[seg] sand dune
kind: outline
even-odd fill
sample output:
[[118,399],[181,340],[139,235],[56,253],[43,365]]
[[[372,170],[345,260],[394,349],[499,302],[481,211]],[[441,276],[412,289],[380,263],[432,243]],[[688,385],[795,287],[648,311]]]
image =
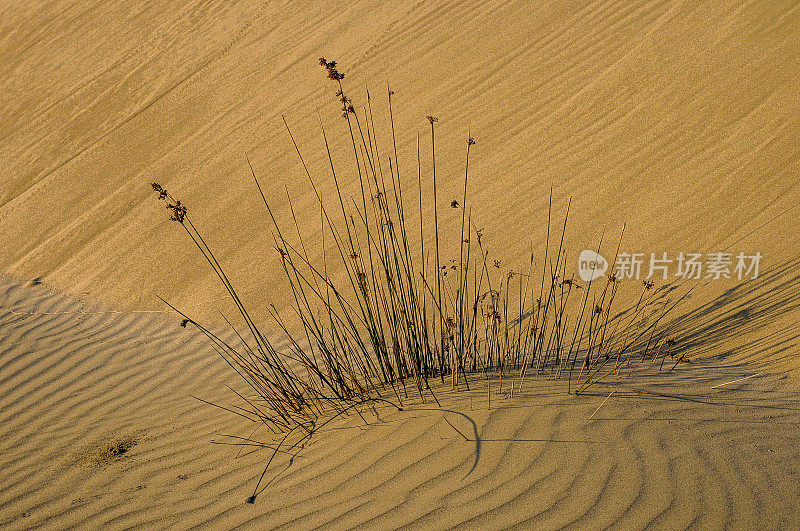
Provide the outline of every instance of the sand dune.
[[329,424],[310,441],[277,456],[266,477],[268,483],[253,505],[245,504],[271,451],[246,449],[237,459],[237,447],[208,444],[226,434],[249,437],[253,429],[239,418],[190,398],[188,393],[227,404],[233,396],[220,388],[235,381],[202,338],[161,314],[122,314],[56,294],[45,286],[26,287],[6,280],[2,287],[3,396],[0,403],[1,445],[0,525],[21,528],[33,526],[150,527],[201,525],[271,527],[431,526],[618,527],[792,527],[800,514],[797,416],[800,394],[787,376],[765,374],[715,389],[711,387],[755,373],[746,366],[705,361],[669,374],[649,374],[617,387],[603,386],[583,397],[566,395],[563,382],[531,378],[512,396],[497,393],[499,383],[495,377],[492,410],[487,409],[486,382],[475,375],[470,392],[435,389],[442,406],[411,399],[402,413],[387,407],[363,408],[368,427],[354,414]]
[[[223,301],[210,273],[153,199],[149,184],[157,179],[188,205],[249,300],[283,301],[283,286],[261,281],[280,269],[263,231],[262,210],[244,158],[248,153],[270,196],[282,198],[286,184],[300,206],[310,207],[313,198],[279,115],[285,114],[323,191],[331,191],[316,113],[319,108],[343,172],[347,166],[347,138],[331,87],[317,63],[319,55],[338,60],[347,75],[346,86],[357,104],[365,104],[364,87],[370,88],[382,144],[388,142],[385,82],[392,84],[403,183],[416,183],[416,132],[422,133],[423,157],[429,156],[428,113],[439,117],[440,195],[456,195],[463,170],[463,148],[468,124],[477,143],[472,156],[475,215],[497,253],[511,263],[525,261],[527,244],[542,245],[550,186],[561,209],[573,195],[570,253],[595,244],[603,230],[615,233],[627,221],[625,248],[631,251],[708,252],[724,248],[797,203],[800,49],[795,41],[800,14],[792,3],[653,2],[531,3],[526,2],[356,3],[345,9],[315,6],[187,3],[68,5],[48,3],[26,8],[13,3],[5,7],[1,78],[4,86],[1,153],[5,178],[1,189],[0,266],[21,278],[42,277],[60,289],[136,309],[160,309],[155,292],[201,315],[212,316]],[[760,250],[772,266],[793,258],[798,245],[795,213],[779,217],[734,247],[733,252]],[[356,194],[356,183],[347,178],[345,190]],[[456,227],[456,215],[442,223]]]
[[[794,2],[596,1],[592,2],[410,1],[385,3],[141,2],[6,2],[0,8],[0,267],[4,272],[0,295],[0,527],[222,527],[568,527],[797,527],[799,514],[798,355],[800,144],[800,10]],[[238,380],[197,331],[184,329],[156,298],[158,294],[214,327],[231,307],[212,272],[153,195],[150,182],[161,182],[187,205],[248,305],[265,323],[268,302],[284,308],[289,302],[247,161],[249,157],[281,219],[289,219],[287,189],[303,219],[301,230],[315,260],[320,254],[315,200],[280,116],[284,115],[324,198],[333,193],[320,131],[323,122],[342,176],[351,173],[347,133],[331,86],[317,62],[320,56],[337,60],[346,75],[345,86],[360,110],[369,89],[379,142],[388,148],[387,81],[392,89],[401,181],[409,190],[416,182],[417,132],[425,162],[430,158],[430,129],[425,115],[438,117],[436,144],[441,202],[459,197],[468,131],[477,141],[470,156],[470,206],[492,252],[512,268],[543,247],[550,189],[558,216],[572,197],[566,244],[569,257],[624,232],[623,251],[763,253],[759,279],[704,281],[669,324],[691,350],[692,367],[593,389],[588,397],[568,396],[561,382],[533,377],[511,397],[496,393],[487,409],[485,380],[475,380],[471,393],[435,388],[443,408],[410,399],[404,412],[364,408],[368,428],[357,415],[338,419],[292,454],[278,453],[256,505],[246,505],[270,452],[209,443],[251,434],[244,420],[190,397],[227,403]],[[443,233],[458,226],[460,215],[444,213]],[[345,178],[344,196],[357,195],[357,181]],[[715,390],[713,386],[755,374],[759,375]]]

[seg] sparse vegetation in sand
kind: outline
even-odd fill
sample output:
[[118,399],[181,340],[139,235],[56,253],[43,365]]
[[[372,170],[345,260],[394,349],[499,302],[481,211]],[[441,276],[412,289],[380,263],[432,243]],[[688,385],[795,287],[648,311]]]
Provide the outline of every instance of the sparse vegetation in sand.
[[[545,251],[520,269],[505,268],[502,258],[492,256],[472,212],[469,193],[469,161],[476,142],[469,133],[464,146],[463,194],[444,203],[461,213],[458,234],[440,236],[440,192],[437,185],[435,139],[437,119],[429,115],[431,166],[423,163],[417,136],[416,190],[403,190],[392,109],[392,89],[386,91],[392,148],[388,157],[380,153],[369,95],[365,106],[357,108],[346,92],[337,63],[323,58],[319,62],[335,85],[356,171],[352,176],[361,192],[356,198],[344,197],[340,171],[333,161],[325,128],[321,132],[336,193],[332,201],[323,198],[285,118],[286,129],[316,197],[318,212],[308,213],[318,218],[323,241],[322,260],[314,262],[301,235],[293,202],[288,199],[291,216],[288,226],[275,215],[273,199],[267,197],[251,165],[251,173],[264,204],[273,235],[273,245],[287,279],[294,315],[289,319],[270,306],[271,317],[285,336],[289,348],[279,349],[257,324],[183,204],[156,182],[151,186],[170,211],[171,220],[181,225],[217,275],[238,310],[244,332],[229,322],[239,341],[234,344],[172,306],[183,317],[182,326],[195,325],[250,388],[249,393],[237,393],[243,404],[224,408],[283,436],[271,455],[278,453],[290,434],[299,431],[307,438],[323,424],[368,402],[384,401],[399,409],[412,395],[422,401],[437,399],[430,385],[432,379],[467,388],[491,373],[499,377],[497,393],[521,388],[526,378],[537,374],[564,381],[566,393],[579,394],[610,377],[632,378],[641,364],[648,363],[668,372],[687,360],[687,351],[659,325],[692,289],[679,296],[648,281],[640,284],[634,304],[619,311],[615,306],[624,282],[613,275],[584,284],[569,271],[565,243],[570,205],[556,222],[550,193]],[[442,238],[457,238],[454,258],[443,257]],[[423,214],[425,201],[433,205],[432,227]],[[338,268],[345,282],[334,281],[332,271]],[[423,185],[423,174],[430,174],[431,186]],[[487,384],[489,407],[493,389]]]

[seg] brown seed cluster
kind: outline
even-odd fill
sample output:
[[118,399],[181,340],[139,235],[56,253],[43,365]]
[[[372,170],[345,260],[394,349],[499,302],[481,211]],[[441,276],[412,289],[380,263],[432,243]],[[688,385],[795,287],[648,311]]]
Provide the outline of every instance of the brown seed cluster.
[[329,79],[337,81],[341,81],[345,77],[343,73],[338,72],[337,65],[336,61],[331,61],[329,62],[323,57],[319,59],[319,64],[327,69]]
[[344,73],[338,72],[336,61],[327,61],[323,56],[319,60],[319,64],[327,70],[329,79],[335,81],[339,84],[339,88],[336,94],[342,104],[343,117],[347,118],[350,113],[355,114],[355,110],[350,99],[343,93],[341,82],[344,78]]
[[179,201],[174,200],[167,191],[159,184],[154,182],[152,185],[153,190],[158,194],[158,199],[161,200],[167,201],[167,208],[173,212],[169,220],[183,224],[186,216],[187,210],[186,206]]
[[152,186],[154,190],[155,191],[159,194],[158,199],[161,200],[165,200],[168,196],[168,192],[157,183],[152,183]]

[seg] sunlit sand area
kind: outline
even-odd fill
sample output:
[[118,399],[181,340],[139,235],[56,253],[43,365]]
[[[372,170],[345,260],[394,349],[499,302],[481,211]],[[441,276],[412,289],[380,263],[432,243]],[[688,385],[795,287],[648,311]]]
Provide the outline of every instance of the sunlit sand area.
[[800,143],[800,9],[792,2],[371,2],[294,4],[250,2],[12,2],[0,5],[0,247],[0,528],[471,528],[685,528],[796,529],[800,523]]

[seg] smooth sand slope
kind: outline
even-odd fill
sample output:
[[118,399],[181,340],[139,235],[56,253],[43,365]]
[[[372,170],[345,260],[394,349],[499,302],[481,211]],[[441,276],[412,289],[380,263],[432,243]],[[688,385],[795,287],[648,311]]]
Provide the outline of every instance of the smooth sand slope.
[[[347,2],[14,2],[0,4],[0,266],[4,272],[0,307],[0,526],[236,525],[435,526],[453,525],[598,526],[798,526],[800,442],[797,429],[800,319],[800,209],[800,8],[793,2]],[[317,62],[320,56],[339,61],[350,97],[363,106],[369,88],[380,145],[389,153],[386,83],[391,82],[401,181],[409,191],[417,181],[416,142],[420,133],[423,161],[431,160],[428,114],[438,117],[436,141],[440,202],[460,197],[468,126],[476,142],[470,154],[470,207],[492,253],[512,269],[543,248],[550,188],[559,216],[572,196],[567,256],[615,239],[626,222],[623,252],[761,252],[763,273],[754,281],[704,281],[670,323],[694,362],[666,376],[648,376],[623,384],[658,395],[620,389],[589,419],[613,388],[597,386],[587,398],[566,396],[562,383],[532,378],[512,399],[497,395],[488,411],[484,380],[469,394],[437,389],[445,412],[413,401],[403,414],[382,408],[366,415],[373,428],[356,417],[337,420],[292,457],[281,452],[265,478],[275,478],[254,505],[245,505],[268,455],[208,443],[251,433],[241,419],[189,397],[228,402],[237,379],[195,331],[184,329],[154,296],[158,294],[215,327],[231,308],[212,273],[152,192],[150,182],[159,181],[186,204],[246,302],[265,323],[267,302],[284,309],[289,300],[245,156],[249,156],[281,221],[289,219],[286,190],[292,195],[313,260],[319,258],[318,209],[280,116],[284,114],[324,198],[333,194],[319,127],[325,125],[346,198],[358,194],[347,133],[331,86]],[[451,235],[462,219],[456,210],[444,209],[442,233]],[[757,377],[712,390],[715,385],[758,373]],[[443,244],[445,259],[456,255],[451,238]],[[430,164],[424,161],[422,180],[430,190]]]
[[[416,183],[416,132],[422,133],[423,161],[430,161],[428,114],[438,117],[437,154],[441,202],[459,197],[468,124],[477,143],[471,154],[473,215],[491,248],[510,265],[526,264],[530,245],[543,246],[549,187],[560,210],[573,195],[570,252],[595,246],[603,230],[611,241],[627,221],[624,250],[640,252],[712,252],[731,246],[731,252],[763,252],[765,263],[777,265],[794,258],[800,244],[795,213],[777,219],[742,242],[736,241],[798,202],[800,116],[800,11],[793,2],[545,2],[414,2],[293,5],[261,2],[44,3],[10,2],[2,6],[0,157],[4,177],[0,186],[0,266],[20,278],[42,277],[55,287],[139,309],[161,309],[154,293],[210,317],[224,301],[210,270],[153,198],[150,182],[159,181],[185,202],[248,301],[285,301],[284,285],[268,281],[279,268],[245,159],[248,153],[270,196],[277,198],[279,218],[288,218],[284,185],[306,215],[310,248],[317,228],[313,197],[280,117],[284,113],[326,198],[332,189],[316,111],[326,124],[347,197],[358,193],[346,130],[331,86],[317,62],[320,55],[338,61],[346,75],[345,86],[358,106],[365,103],[364,87],[370,87],[383,152],[388,153],[385,82],[392,82],[402,179],[407,189]],[[460,214],[445,213],[443,232],[460,222]],[[430,164],[423,169],[423,184],[430,190]]]

